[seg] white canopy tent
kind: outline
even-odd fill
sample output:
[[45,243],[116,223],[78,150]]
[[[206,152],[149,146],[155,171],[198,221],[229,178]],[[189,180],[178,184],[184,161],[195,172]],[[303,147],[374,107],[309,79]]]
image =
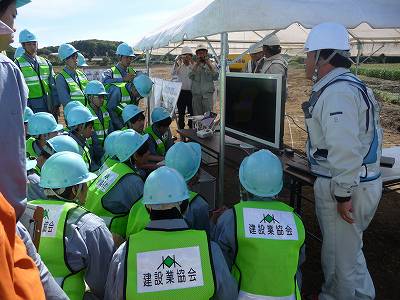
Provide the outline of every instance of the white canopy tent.
[[[150,52],[159,54],[172,53],[178,53],[183,45],[193,46],[201,41],[209,44],[211,50],[220,60],[220,103],[221,129],[219,179],[219,203],[223,202],[224,170],[225,120],[225,79],[228,53],[244,53],[261,44],[263,40],[272,33],[277,33],[285,51],[300,52],[311,27],[323,22],[337,22],[343,24],[349,31],[353,54],[366,55],[386,53],[392,55],[400,55],[400,0],[394,0],[245,0],[198,0],[175,15],[167,22],[157,30],[145,36],[136,44],[135,48],[146,52],[147,62],[149,62]],[[368,53],[363,53],[364,47]]]

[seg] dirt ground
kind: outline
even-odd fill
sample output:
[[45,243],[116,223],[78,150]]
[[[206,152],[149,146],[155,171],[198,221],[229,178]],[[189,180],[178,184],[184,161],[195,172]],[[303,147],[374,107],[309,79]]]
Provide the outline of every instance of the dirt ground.
[[[400,271],[400,238],[399,234],[400,222],[400,194],[396,192],[390,192],[383,195],[375,216],[364,236],[364,252],[372,278],[373,278],[376,290],[376,300],[400,300],[400,289],[398,275]],[[289,94],[285,112],[288,116],[285,121],[285,131],[284,140],[285,144],[299,150],[303,151],[306,138],[306,133],[295,125],[293,121],[304,130],[304,121],[301,109],[301,103],[307,100],[310,93],[311,83],[304,78],[304,69],[289,69]],[[321,243],[308,234],[306,240],[306,261],[303,266],[303,293],[308,294],[319,290],[323,281],[323,276],[320,263],[320,253]],[[381,103],[381,119],[384,130],[384,147],[400,145],[400,106],[385,103]],[[320,236],[317,220],[314,213],[313,194],[311,187],[306,187],[303,194],[312,200],[311,202],[303,201],[302,212],[302,217],[308,232]],[[227,166],[225,172],[225,187],[224,192],[225,204],[229,206],[239,200],[239,185],[237,171]],[[362,77],[372,88],[377,87],[382,90],[387,90],[393,92],[400,92],[400,83],[372,78]],[[169,77],[168,71],[165,67],[157,68],[152,69],[152,75],[165,78]],[[289,193],[286,187],[279,197],[288,202]],[[212,175],[217,176],[217,167],[206,168]],[[219,111],[217,102],[215,111]],[[173,123],[174,129],[177,125]]]

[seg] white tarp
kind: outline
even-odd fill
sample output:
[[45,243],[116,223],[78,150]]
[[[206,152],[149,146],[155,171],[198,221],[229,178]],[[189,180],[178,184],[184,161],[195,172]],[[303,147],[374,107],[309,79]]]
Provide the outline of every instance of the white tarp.
[[180,52],[181,42],[193,47],[206,36],[219,55],[220,41],[219,33],[228,32],[230,53],[241,53],[254,43],[258,42],[266,35],[274,30],[280,30],[277,34],[281,41],[284,49],[292,54],[302,48],[310,28],[322,22],[332,21],[341,23],[349,29],[351,42],[353,46],[352,53],[357,53],[357,43],[361,42],[363,46],[363,54],[368,55],[383,45],[386,45],[375,54],[400,55],[400,0],[274,0],[199,0],[175,15],[159,29],[145,36],[134,47],[141,50],[157,49],[162,48],[158,51],[153,51],[153,54],[164,54],[177,47],[179,47],[170,53],[176,54]]

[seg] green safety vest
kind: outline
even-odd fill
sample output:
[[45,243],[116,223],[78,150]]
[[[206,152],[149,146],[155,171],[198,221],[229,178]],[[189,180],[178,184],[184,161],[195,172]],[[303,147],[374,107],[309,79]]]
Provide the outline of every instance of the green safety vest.
[[162,229],[156,230],[147,230],[147,229],[129,237],[127,245],[127,249],[125,291],[127,300],[138,299],[186,299],[197,300],[211,299],[216,291],[213,270],[213,266],[210,251],[208,239],[205,231],[190,230],[164,231]]
[[29,157],[33,157],[37,158],[39,156],[35,151],[33,145],[36,140],[34,137],[30,137],[27,141],[26,139],[26,156]]
[[79,85],[64,69],[56,76],[63,76],[69,88],[69,90],[71,101],[80,101],[85,106],[87,101],[84,92],[84,90],[87,84],[88,84],[88,80],[86,76],[83,72],[79,70],[75,70],[79,80]]
[[79,206],[75,203],[60,201],[62,200],[35,200],[28,202],[44,208],[44,216],[42,226],[39,249],[39,253],[42,259],[57,282],[62,288],[71,300],[82,300],[85,293],[84,270],[73,272],[68,265],[65,255],[66,254],[65,245],[65,235],[66,223],[71,210],[77,209]]
[[109,86],[113,85],[119,88],[121,93],[121,99],[118,105],[117,106],[116,111],[119,115],[122,114],[123,109],[129,104],[133,104],[138,105],[138,101],[139,102],[136,98],[133,98],[126,87],[127,84],[129,84],[124,82],[122,83],[113,83]]
[[[114,67],[111,67],[112,73],[113,78],[116,79],[121,79],[123,78],[121,72],[119,70],[116,66],[112,66]],[[129,72],[127,73],[132,73],[136,74],[136,72],[133,67],[128,67],[127,71]]]
[[[142,201],[142,199],[140,199],[132,206],[129,214],[128,219],[126,231],[126,236],[129,236],[138,232],[144,229],[150,221],[150,217],[148,212],[145,206]],[[189,200],[189,204],[191,203],[194,198],[199,194],[195,192],[193,192],[191,190]]]
[[304,225],[299,217],[293,212],[293,208],[279,201],[248,201],[237,203],[234,207],[236,223],[237,252],[232,269],[232,273],[238,282],[240,291],[245,294],[250,294],[248,298],[260,296],[268,300],[274,300],[277,296],[280,300],[301,299],[296,280],[296,274],[298,266],[299,251],[304,243],[305,235]]
[[97,171],[96,172],[97,175],[103,174],[102,173],[110,168],[114,165],[120,161],[118,161],[110,157],[107,157],[100,169]]
[[156,143],[156,151],[158,155],[163,156],[165,155],[166,151],[166,144],[167,140],[160,138],[154,131],[152,126],[153,125],[149,126],[144,130],[144,133],[146,133],[150,135]]
[[123,177],[129,174],[137,174],[137,172],[125,164],[123,163],[117,163],[104,172],[89,186],[85,206],[85,208],[103,219],[110,231],[124,237],[126,232],[126,228],[128,219],[128,213],[116,214],[109,211],[103,206],[103,198]]
[[50,90],[49,82],[49,78],[51,71],[49,64],[47,60],[41,57],[37,56],[37,60],[39,68],[37,73],[32,64],[23,56],[16,59],[23,75],[26,83],[29,89],[29,93],[28,98],[31,99],[40,98],[44,96],[49,94]]
[[[105,138],[106,138],[109,127],[111,120],[109,114],[105,108],[101,107],[100,109],[103,117],[103,123],[101,122],[99,118],[95,120],[94,121],[93,129],[95,132],[100,142],[103,143]],[[97,115],[93,109],[90,105],[87,105],[88,109],[89,109],[93,116],[97,117]]]

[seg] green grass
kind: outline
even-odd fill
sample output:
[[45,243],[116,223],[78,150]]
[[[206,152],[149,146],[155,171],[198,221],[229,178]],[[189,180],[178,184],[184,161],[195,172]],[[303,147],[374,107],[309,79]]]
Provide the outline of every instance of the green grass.
[[394,104],[399,105],[400,105],[400,94],[398,93],[392,93],[390,92],[377,89],[374,89],[374,93],[375,95],[380,101]]
[[[378,78],[396,81],[400,81],[400,64],[363,64],[365,65],[361,65],[358,69],[358,74],[361,75],[365,75],[365,76]],[[350,69],[354,74],[355,70],[355,67],[354,66]]]

